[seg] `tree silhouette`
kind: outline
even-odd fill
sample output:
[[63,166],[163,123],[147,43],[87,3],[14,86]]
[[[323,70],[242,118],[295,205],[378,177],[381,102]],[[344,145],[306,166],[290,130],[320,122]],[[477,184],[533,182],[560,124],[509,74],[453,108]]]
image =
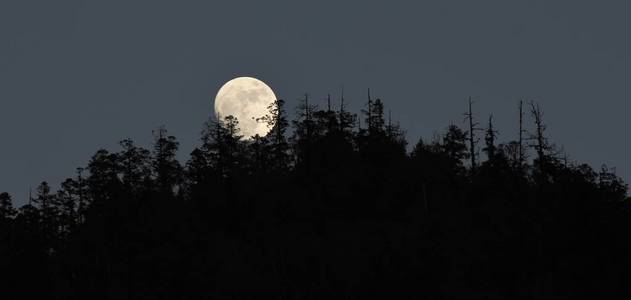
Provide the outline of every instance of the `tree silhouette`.
[[154,143],[152,167],[159,187],[165,192],[172,192],[175,185],[179,183],[181,168],[180,164],[175,158],[179,145],[175,137],[167,135],[166,129],[160,127],[154,134]]
[[452,165],[452,170],[458,171],[463,169],[463,159],[469,158],[471,154],[468,151],[466,144],[466,133],[458,127],[454,125],[450,125],[447,130],[447,132],[443,138],[442,145],[442,150],[450,161]]
[[7,193],[0,193],[0,218],[5,221],[8,219],[13,218],[16,214],[17,212],[13,207],[11,196]]
[[545,134],[547,128],[543,121],[543,113],[538,103],[530,102],[532,118],[535,124],[535,131],[530,138],[533,142],[529,145],[536,150],[537,157],[534,162],[534,163],[540,179],[545,178],[548,174],[553,163],[554,163],[552,153],[553,147],[549,144],[548,139]]
[[[164,136],[166,132],[159,128],[155,141],[154,150],[156,153],[156,159],[152,166],[150,151],[136,146],[132,140],[128,139],[123,140],[119,143],[122,149],[117,155],[121,174],[121,179],[126,189],[132,193],[138,193],[137,188],[143,187],[143,183],[150,178],[153,167],[157,174],[164,173],[172,173],[177,176],[178,167],[173,161],[173,155],[178,146],[175,142]],[[160,181],[167,181],[163,184],[167,184],[174,179],[161,178]]]
[[477,166],[477,162],[476,157],[477,157],[476,150],[476,145],[478,140],[475,136],[475,131],[480,130],[477,127],[478,123],[475,122],[472,108],[473,103],[471,97],[469,97],[468,102],[468,111],[465,115],[466,120],[468,120],[469,129],[468,132],[469,151],[469,155],[471,162],[470,161],[471,166],[470,167],[472,172],[475,172]]
[[497,132],[494,128],[493,125],[493,120],[492,122],[493,117],[491,114],[489,117],[488,126],[486,130],[485,137],[485,143],[486,147],[482,150],[487,154],[487,157],[488,161],[493,161],[495,158],[497,154],[496,140]]
[[[484,136],[483,157],[476,155],[476,125],[469,105],[467,132],[453,124],[427,141],[421,138],[408,153],[406,134],[385,110],[383,101],[369,94],[361,116],[363,127],[355,125],[359,118],[347,110],[343,93],[338,106],[328,95],[322,110],[305,94],[291,123],[280,98],[269,106],[267,114],[256,121],[265,123],[270,131],[266,136],[242,137],[235,116],[219,117],[204,124],[199,145],[191,153],[183,167],[177,159],[178,141],[162,127],[155,131],[152,149],[144,149],[129,139],[121,141],[118,153],[101,149],[55,192],[46,181],[38,186],[28,204],[14,209],[10,195],[0,193],[0,281],[6,298],[44,299],[271,298],[293,299],[310,298],[425,298],[524,299],[557,298],[628,298],[631,292],[624,279],[631,264],[631,243],[628,238],[631,219],[627,185],[606,165],[596,171],[588,165],[558,159],[546,131],[542,109],[533,102],[529,112],[535,127],[526,149],[523,144],[525,115],[520,101],[519,134],[514,141],[501,142],[491,114]],[[534,159],[527,159],[530,148]]]
[[269,156],[269,161],[267,164],[272,171],[277,172],[282,172],[287,169],[290,161],[289,153],[290,149],[286,136],[286,132],[289,125],[284,108],[284,100],[280,99],[276,99],[268,108],[269,114],[263,117],[262,121],[266,123],[271,132],[267,137],[268,143],[262,148]]

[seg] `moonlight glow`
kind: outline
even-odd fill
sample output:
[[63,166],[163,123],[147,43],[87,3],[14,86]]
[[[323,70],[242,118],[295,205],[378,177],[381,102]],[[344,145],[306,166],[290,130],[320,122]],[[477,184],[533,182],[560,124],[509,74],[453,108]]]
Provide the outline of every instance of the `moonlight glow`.
[[217,118],[223,121],[227,116],[231,115],[237,118],[239,125],[240,133],[245,139],[249,139],[255,135],[266,136],[270,129],[267,123],[259,121],[257,123],[257,118],[260,118],[268,114],[268,106],[276,100],[276,96],[270,87],[263,82],[255,78],[249,77],[238,77],[227,82],[220,88],[216,96],[214,107]]

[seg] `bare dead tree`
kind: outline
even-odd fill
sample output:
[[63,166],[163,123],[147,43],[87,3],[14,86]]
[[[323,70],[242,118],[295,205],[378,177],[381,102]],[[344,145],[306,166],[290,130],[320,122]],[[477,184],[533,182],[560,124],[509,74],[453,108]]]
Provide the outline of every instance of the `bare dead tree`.
[[468,120],[469,126],[469,148],[471,164],[471,169],[474,173],[477,165],[476,158],[476,145],[480,139],[475,139],[475,131],[482,130],[476,126],[480,125],[476,122],[474,120],[472,108],[473,101],[469,96],[468,103],[468,112],[464,114],[465,116],[465,120]]
[[368,132],[372,132],[372,126],[371,122],[372,118],[372,101],[371,96],[370,89],[369,87],[367,91],[368,101],[368,107],[367,118],[368,122],[367,126],[368,128]]
[[525,157],[523,145],[523,134],[525,131],[523,128],[523,100],[520,100],[519,105],[519,136],[518,147],[518,160],[520,168],[525,162]]
[[329,92],[327,99],[327,111],[330,112],[331,112],[331,97]]
[[543,113],[538,103],[530,101],[530,108],[531,114],[534,120],[535,126],[535,133],[530,135],[530,140],[534,141],[530,145],[530,147],[534,148],[536,152],[540,171],[544,172],[544,167],[547,162],[548,158],[548,153],[551,149],[551,148],[545,135],[546,126],[543,120]]

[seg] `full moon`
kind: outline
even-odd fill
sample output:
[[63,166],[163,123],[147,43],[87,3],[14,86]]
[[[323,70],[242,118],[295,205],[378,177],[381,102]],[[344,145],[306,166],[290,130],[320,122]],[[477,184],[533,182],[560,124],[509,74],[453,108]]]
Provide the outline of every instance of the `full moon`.
[[250,139],[256,135],[263,136],[267,135],[270,130],[266,122],[256,120],[268,114],[268,108],[277,99],[272,89],[262,81],[251,77],[239,77],[226,82],[219,90],[215,98],[215,102],[214,107],[217,118],[224,122],[226,117],[231,115],[237,118],[240,132],[244,139]]

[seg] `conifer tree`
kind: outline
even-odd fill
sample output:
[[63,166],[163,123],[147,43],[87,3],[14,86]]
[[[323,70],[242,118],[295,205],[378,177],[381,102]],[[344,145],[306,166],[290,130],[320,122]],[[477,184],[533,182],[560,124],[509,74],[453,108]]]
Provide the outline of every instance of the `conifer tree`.
[[[133,193],[136,193],[139,188],[150,178],[151,172],[151,154],[149,150],[136,146],[132,140],[126,139],[119,143],[122,149],[117,155],[120,166],[121,179],[126,188]],[[160,147],[164,147],[169,143],[159,142],[161,143]]]
[[443,150],[449,159],[457,166],[462,166],[462,160],[470,157],[470,154],[467,149],[466,142],[467,135],[460,128],[455,125],[450,125],[447,130],[447,132],[443,138],[442,142],[442,146]]
[[367,110],[365,110],[366,116],[366,120],[368,135],[373,136],[380,135],[385,133],[385,128],[384,107],[383,103],[380,98],[375,100],[369,100]]
[[5,219],[3,220],[9,219],[14,217],[17,213],[13,206],[11,197],[8,193],[4,192],[0,194],[0,219]]
[[36,196],[33,200],[33,202],[39,211],[39,218],[40,228],[47,248],[46,251],[54,250],[57,237],[58,237],[58,209],[55,197],[51,192],[49,184],[44,181],[37,188]]
[[80,167],[75,170],[77,175],[75,180],[76,184],[77,202],[77,223],[81,224],[85,222],[85,217],[90,203],[90,199],[87,194],[87,190],[86,181],[83,176],[85,169]]
[[103,149],[97,151],[88,164],[87,168],[89,175],[86,180],[86,183],[91,201],[110,199],[114,194],[118,193],[120,182],[118,175],[118,155]]
[[356,116],[347,111],[345,102],[344,93],[343,89],[342,92],[340,102],[340,107],[338,113],[339,130],[345,137],[350,139],[356,120]]
[[309,170],[311,163],[312,155],[311,151],[312,145],[319,138],[316,125],[317,125],[314,115],[317,110],[317,106],[309,103],[309,98],[307,93],[301,103],[297,108],[296,119],[292,121],[293,125],[295,129],[291,139],[293,146],[296,159],[296,165],[306,168],[303,170]]
[[62,183],[60,188],[55,196],[59,204],[59,214],[60,230],[63,237],[67,237],[76,227],[79,221],[78,212],[78,205],[80,201],[79,184],[76,180],[69,178]]
[[[164,190],[171,193],[180,180],[180,176],[182,168],[178,161],[176,160],[176,156],[179,144],[174,136],[167,135],[167,130],[163,128],[160,128],[154,132],[154,144],[152,165],[156,180],[160,189]],[[134,174],[130,174],[130,176],[138,176],[134,171]]]
[[263,145],[262,148],[268,155],[269,159],[269,166],[276,171],[282,171],[288,168],[290,160],[289,153],[289,145],[287,141],[286,132],[289,125],[284,108],[285,101],[281,99],[276,99],[268,108],[268,114],[261,119],[261,121],[265,122],[270,131],[265,138],[268,142]]
[[202,133],[202,146],[196,151],[194,151],[195,157],[193,157],[196,163],[198,172],[204,172],[206,177],[226,178],[236,170],[240,163],[239,160],[243,160],[243,146],[241,141],[242,137],[238,125],[238,119],[233,116],[227,116],[222,121],[220,115],[217,120],[207,122]]
[[485,137],[485,143],[486,147],[482,150],[487,154],[487,157],[489,161],[494,161],[496,157],[497,152],[497,148],[495,144],[496,142],[497,131],[494,129],[493,124],[493,117],[491,114],[489,117],[488,126],[486,130]]

